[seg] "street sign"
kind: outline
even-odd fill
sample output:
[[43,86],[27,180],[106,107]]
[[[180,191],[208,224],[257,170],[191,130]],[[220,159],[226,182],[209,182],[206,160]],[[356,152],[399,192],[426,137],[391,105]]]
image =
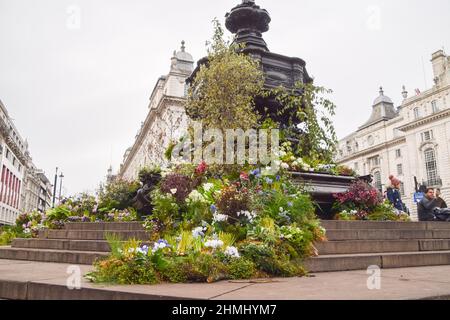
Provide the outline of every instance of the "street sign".
[[418,192],[414,194],[414,202],[417,204],[424,198],[425,194],[421,192]]

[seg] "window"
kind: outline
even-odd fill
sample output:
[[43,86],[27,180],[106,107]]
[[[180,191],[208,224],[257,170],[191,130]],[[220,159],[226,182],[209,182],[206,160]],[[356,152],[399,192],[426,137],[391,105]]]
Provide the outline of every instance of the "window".
[[369,136],[368,138],[368,142],[369,146],[372,146],[374,143],[375,142],[373,136]]
[[439,184],[438,179],[437,165],[436,158],[435,150],[433,149],[427,149],[424,153],[425,159],[425,163],[427,178],[428,186],[434,186]]
[[405,196],[405,187],[403,182],[401,182],[400,185],[400,192],[402,196]]
[[431,130],[429,131],[423,132],[421,135],[422,139],[422,143],[423,142],[429,141],[433,139],[433,131]]
[[360,163],[356,162],[354,164],[354,171],[359,171],[359,164]]
[[378,171],[377,170],[374,174],[374,187],[380,191],[381,192],[382,192],[382,188],[381,173]]
[[420,118],[420,110],[417,106],[414,110],[414,118],[416,119]]
[[398,158],[402,157],[401,149],[397,149],[395,152],[396,156],[396,158]]
[[437,102],[437,100],[435,100],[431,102],[432,110],[433,113],[435,113],[439,112],[439,108]]
[[403,166],[402,164],[398,164],[397,167],[397,175],[403,175]]
[[371,166],[379,166],[381,162],[380,159],[380,157],[378,156],[374,156],[376,157],[369,158],[369,162]]

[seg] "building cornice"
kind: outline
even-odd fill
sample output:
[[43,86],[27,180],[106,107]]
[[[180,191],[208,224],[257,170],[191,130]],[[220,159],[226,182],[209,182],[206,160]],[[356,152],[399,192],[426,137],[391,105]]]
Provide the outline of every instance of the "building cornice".
[[376,152],[387,148],[401,144],[406,142],[406,137],[400,137],[375,146],[368,149],[363,150],[346,157],[336,160],[339,164],[353,160]]
[[450,85],[447,85],[439,88],[437,87],[432,87],[434,88],[428,90],[413,97],[407,98],[403,103],[401,107],[402,108],[408,107],[408,106],[412,105],[417,102],[428,98],[432,96],[440,93],[450,89]]
[[422,126],[434,121],[450,116],[450,109],[447,109],[442,111],[423,118],[421,118],[405,125],[399,127],[396,129],[406,132],[411,130]]
[[183,106],[187,99],[173,96],[163,96],[160,100],[156,108],[151,109],[148,114],[144,123],[131,149],[122,165],[120,170],[119,177],[123,178],[124,172],[126,172],[132,160],[138,151],[140,146],[141,146],[145,137],[146,132],[150,129],[150,125],[158,114],[160,114],[164,106],[168,103],[177,104],[175,105]]

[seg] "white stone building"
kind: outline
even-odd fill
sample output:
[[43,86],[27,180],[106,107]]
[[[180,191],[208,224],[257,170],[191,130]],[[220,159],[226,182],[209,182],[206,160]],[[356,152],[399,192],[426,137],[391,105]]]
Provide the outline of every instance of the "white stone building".
[[14,124],[9,117],[8,112],[4,105],[0,100],[0,175],[0,225],[5,224],[10,225],[14,224],[19,214],[23,212],[30,212],[36,210],[43,212],[49,207],[49,202],[51,195],[51,185],[48,179],[42,170],[38,170],[33,163],[28,148],[28,142],[22,138]]
[[0,100],[0,190],[0,224],[14,224],[16,219],[20,212],[21,204],[22,183],[25,171],[26,155],[25,157],[26,148],[26,144],[19,134],[9,116],[6,108]]
[[168,75],[160,77],[155,86],[151,95],[147,116],[135,138],[133,146],[126,150],[118,177],[123,179],[130,180],[136,179],[139,171],[144,166],[156,164],[163,165],[167,163],[164,154],[171,142],[178,142],[181,137],[186,133],[188,122],[188,118],[185,112],[185,106],[187,90],[186,80],[192,73],[194,66],[194,61],[192,56],[185,51],[184,40],[180,51],[175,51],[171,60],[170,71]]
[[402,181],[402,187],[403,199],[412,213],[414,218],[417,218],[417,207],[414,202],[413,196],[418,186],[423,185],[430,187],[440,188],[443,194],[443,198],[450,203],[450,57],[441,50],[432,55],[432,62],[434,77],[434,86],[423,93],[416,89],[415,95],[409,96],[404,86],[402,94],[404,99],[399,107],[395,107],[391,99],[385,96],[382,88],[372,107],[372,113],[368,121],[355,132],[339,141],[337,162],[352,168],[360,175],[373,175],[375,185],[383,192],[389,184],[388,178],[391,173]]

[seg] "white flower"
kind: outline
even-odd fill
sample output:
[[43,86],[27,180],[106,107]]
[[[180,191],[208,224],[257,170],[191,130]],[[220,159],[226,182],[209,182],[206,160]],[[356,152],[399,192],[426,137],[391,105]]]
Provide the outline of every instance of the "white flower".
[[203,185],[203,189],[205,192],[209,192],[212,189],[214,188],[214,184],[210,183],[206,183]]
[[155,242],[152,251],[152,253],[154,253],[159,250],[170,247],[170,245],[166,242],[168,241],[162,240],[157,240],[159,241]]
[[289,168],[289,164],[283,162],[281,165],[281,168],[285,170],[288,170]]
[[257,215],[253,210],[252,212],[246,211],[241,211],[237,213],[237,217],[244,216],[250,221],[248,222],[253,222],[253,221],[257,216]]
[[209,240],[205,242],[205,247],[216,249],[222,247],[224,245],[223,241],[219,240]]
[[216,214],[213,215],[213,222],[223,222],[227,221],[229,217],[226,215],[216,213]]
[[205,227],[198,227],[194,229],[193,228],[192,233],[193,237],[196,239],[200,237],[202,237],[206,234],[203,232],[205,232],[207,228]]
[[174,189],[170,189],[170,192],[173,194],[171,195],[175,195],[176,194],[178,190],[175,188]]
[[232,258],[240,258],[240,255],[237,248],[233,246],[228,246],[224,252],[224,254]]
[[189,202],[200,202],[202,203],[206,201],[202,194],[196,190],[194,190],[189,194],[188,199]]

